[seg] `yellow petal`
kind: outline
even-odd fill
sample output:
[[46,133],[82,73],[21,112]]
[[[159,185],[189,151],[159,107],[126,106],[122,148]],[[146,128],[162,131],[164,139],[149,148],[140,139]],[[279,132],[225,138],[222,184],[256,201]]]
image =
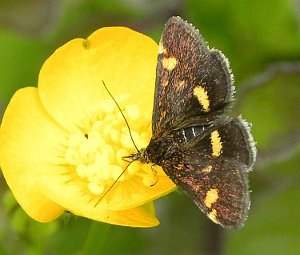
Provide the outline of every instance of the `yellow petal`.
[[[136,207],[126,210],[109,210],[105,209],[100,206],[95,206],[95,203],[87,196],[81,190],[79,186],[67,181],[67,177],[62,176],[60,186],[60,188],[56,178],[53,178],[44,176],[44,177],[40,179],[40,190],[51,199],[52,199],[74,214],[80,216],[86,217],[95,220],[118,225],[136,227],[151,227],[156,226],[160,223],[155,216],[154,206],[152,202],[142,205],[144,206]],[[65,177],[65,183],[63,180]]]
[[40,103],[38,96],[37,89],[30,87],[17,91],[11,100],[4,115],[1,126],[0,141],[0,164],[5,178],[16,199],[26,212],[33,218],[39,221],[47,221],[55,219],[64,212],[64,208],[48,199],[40,193],[36,186],[36,182],[38,177],[51,170],[51,165],[56,165],[60,163],[57,153],[60,149],[60,142],[64,135],[64,131],[56,125],[43,109]]
[[[141,185],[140,182],[133,180],[124,183],[116,183],[110,192],[100,201],[99,205],[108,209],[115,210],[125,210],[134,207],[139,206],[147,202],[151,201],[167,194],[175,190],[177,188],[172,181],[166,176],[161,167],[156,167],[157,172],[154,177],[151,167],[151,164],[145,165],[143,167],[142,163],[138,163],[141,167],[148,168],[151,178],[148,185]],[[98,202],[96,199],[96,203]]]
[[146,204],[145,205],[128,210],[120,211],[103,211],[97,218],[101,217],[101,221],[106,222],[111,224],[115,224],[124,226],[137,227],[153,227],[159,225],[159,222],[155,216],[154,218],[154,207],[153,202],[150,202]]
[[157,57],[157,45],[151,38],[125,27],[110,27],[99,29],[86,39],[74,39],[55,51],[53,55],[45,62],[40,72],[38,85],[40,98],[44,106],[51,115],[63,126],[73,132],[81,123],[79,123],[93,107],[105,99],[112,101],[102,83],[103,80],[114,97],[120,94],[128,93],[132,94],[135,101],[143,110],[143,114],[151,116],[152,112],[155,78],[155,72]]

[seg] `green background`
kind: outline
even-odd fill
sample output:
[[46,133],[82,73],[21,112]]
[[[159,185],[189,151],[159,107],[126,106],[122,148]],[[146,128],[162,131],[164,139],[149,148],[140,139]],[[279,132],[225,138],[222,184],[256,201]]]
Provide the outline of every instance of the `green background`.
[[192,0],[185,1],[175,0],[162,1],[158,0],[67,1],[55,0],[51,1],[41,0],[16,1],[2,0],[0,4],[0,112],[1,116],[10,98],[18,88],[37,84],[38,75],[41,65],[54,50],[66,42],[77,37],[84,38],[100,27],[120,25],[127,26],[144,33],[158,40],[164,24],[171,15],[179,15],[195,25],[212,47],[220,49],[229,58],[235,78],[237,102],[234,113],[240,113],[253,124],[253,134],[257,142],[258,152],[257,164],[250,176],[252,204],[249,217],[244,228],[236,231],[227,231],[209,222],[187,197],[178,191],[156,201],[157,215],[161,222],[160,226],[150,229],[136,229],[109,225],[66,214],[57,221],[47,224],[34,222],[17,205],[8,189],[2,176],[0,180],[0,254],[28,254],[32,255],[47,254],[142,254],[171,255],[200,254],[300,254],[300,24],[300,2],[296,0],[258,0],[232,1],[216,0],[212,1]]

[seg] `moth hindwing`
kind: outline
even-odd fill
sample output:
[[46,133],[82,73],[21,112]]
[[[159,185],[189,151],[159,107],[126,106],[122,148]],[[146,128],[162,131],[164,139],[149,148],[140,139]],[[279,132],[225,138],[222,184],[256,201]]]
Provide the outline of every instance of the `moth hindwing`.
[[255,143],[250,132],[249,124],[240,117],[231,118],[227,115],[233,100],[233,81],[227,60],[220,51],[210,49],[197,30],[190,24],[184,21],[179,17],[172,17],[167,22],[160,41],[156,77],[156,82],[152,123],[152,138],[146,149],[133,155],[132,159],[139,159],[142,163],[149,162],[160,165],[173,182],[183,191],[188,194],[198,207],[214,222],[228,228],[239,228],[243,225],[247,217],[250,204],[248,185],[248,173],[252,168],[255,161],[256,153]]

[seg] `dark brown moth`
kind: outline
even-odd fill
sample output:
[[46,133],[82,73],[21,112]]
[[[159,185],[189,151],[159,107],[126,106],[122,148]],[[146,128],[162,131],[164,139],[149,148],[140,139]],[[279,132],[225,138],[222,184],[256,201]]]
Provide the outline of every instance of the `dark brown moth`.
[[152,124],[152,138],[147,148],[129,156],[133,160],[138,160],[144,163],[151,163],[161,166],[165,172],[176,185],[189,196],[202,211],[214,222],[226,228],[239,228],[243,225],[247,217],[250,204],[248,182],[248,173],[252,168],[255,161],[256,153],[255,143],[250,132],[249,124],[240,117],[229,117],[228,113],[232,104],[234,91],[233,80],[227,59],[220,51],[209,48],[197,30],[190,24],[178,17],[171,17],[166,24],[159,45],[159,51],[156,75],[156,83]]

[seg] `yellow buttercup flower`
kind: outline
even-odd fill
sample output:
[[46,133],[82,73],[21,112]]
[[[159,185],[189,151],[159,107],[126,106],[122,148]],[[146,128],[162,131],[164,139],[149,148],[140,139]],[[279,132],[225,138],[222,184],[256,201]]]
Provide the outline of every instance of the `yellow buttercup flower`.
[[84,217],[113,224],[137,227],[148,227],[155,226],[159,223],[155,215],[153,200],[173,190],[175,186],[164,173],[161,168],[156,166],[154,172],[150,164],[144,165],[139,162],[134,162],[124,171],[128,163],[121,158],[136,151],[130,137],[128,129],[120,111],[106,90],[102,82],[103,80],[121,108],[129,124],[133,138],[139,149],[146,147],[151,137],[151,124],[157,55],[158,46],[151,38],[124,27],[112,27],[99,29],[86,39],[74,39],[57,50],[53,54],[44,64],[39,75],[38,87],[26,87],[16,92],[5,111],[0,130],[0,165],[7,183],[19,204],[34,220],[48,222],[57,218],[66,210]]

